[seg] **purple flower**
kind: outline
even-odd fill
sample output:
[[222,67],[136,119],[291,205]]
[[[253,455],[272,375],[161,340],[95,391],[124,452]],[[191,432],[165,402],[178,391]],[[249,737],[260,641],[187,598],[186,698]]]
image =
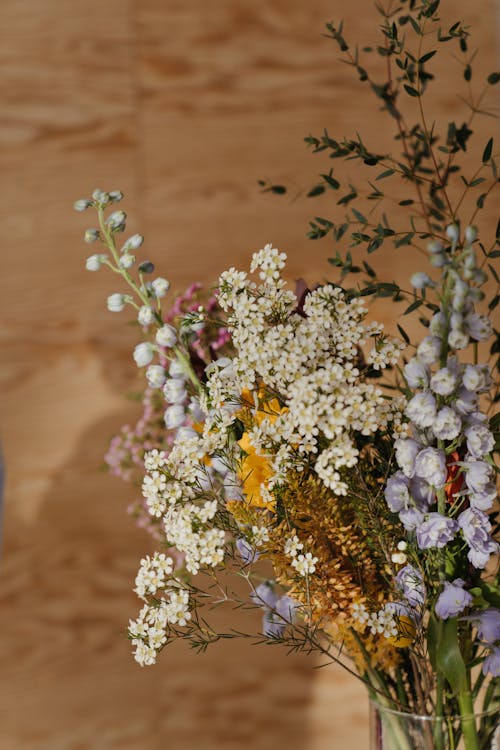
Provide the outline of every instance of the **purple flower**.
[[490,536],[491,526],[487,515],[480,510],[473,508],[469,508],[461,513],[458,517],[458,523],[462,531],[464,537],[469,547],[468,558],[474,567],[481,569],[485,567],[491,555],[499,550],[499,546]]
[[405,412],[406,416],[416,425],[420,428],[430,427],[434,422],[436,415],[436,400],[430,391],[425,391],[416,394],[408,403]]
[[252,563],[256,561],[259,557],[259,553],[256,549],[251,546],[245,538],[242,537],[236,540],[236,546],[244,564],[247,565]]
[[478,459],[482,458],[491,452],[494,448],[495,442],[493,435],[485,425],[477,424],[473,424],[465,430],[465,435],[467,439],[467,447],[469,454],[473,457]]
[[385,499],[390,510],[395,513],[407,508],[410,500],[408,485],[409,485],[409,481],[401,471],[398,471],[388,479],[385,491]]
[[500,677],[500,648],[493,647],[489,655],[485,659],[482,667],[482,671],[485,676],[489,672],[495,677]]
[[427,367],[424,363],[420,362],[418,358],[413,357],[404,368],[404,375],[408,385],[411,388],[424,388],[428,386],[429,380],[429,371]]
[[427,515],[424,521],[416,530],[417,538],[417,542],[420,549],[437,548],[441,548],[454,538],[455,534],[458,529],[458,525],[456,521],[437,512],[432,512]]
[[435,421],[432,426],[433,433],[438,440],[454,440],[460,433],[462,426],[462,422],[460,417],[452,408],[445,406],[438,411]]
[[414,476],[410,481],[410,494],[418,509],[422,511],[427,511],[430,504],[435,501],[435,490],[433,486],[429,484],[426,480],[420,477]]
[[417,355],[420,361],[421,361],[428,365],[432,365],[439,360],[441,352],[442,342],[438,336],[426,336],[418,346],[417,351]]
[[472,460],[463,463],[464,468],[466,469],[465,480],[467,487],[473,492],[481,493],[491,482],[493,477],[493,471],[491,466],[484,461]]
[[485,487],[483,491],[469,494],[469,502],[471,507],[484,511],[489,510],[492,506],[497,494],[496,487],[493,481]]
[[448,582],[444,582],[444,588],[437,600],[435,606],[435,613],[442,619],[447,619],[450,617],[454,617],[461,612],[472,603],[473,599],[472,595],[464,589],[465,582],[461,579],[455,579],[452,583]]
[[431,378],[430,383],[433,392],[442,396],[448,396],[454,391],[457,381],[457,374],[449,367],[445,367],[438,370]]
[[407,602],[413,607],[422,606],[424,603],[426,592],[422,574],[418,569],[409,564],[399,571],[396,577],[396,581],[397,585]]
[[415,459],[422,447],[419,443],[411,439],[398,439],[395,441],[396,459],[397,463],[407,477],[411,478],[414,474]]
[[271,581],[267,581],[258,585],[251,595],[251,598],[256,605],[268,609],[274,609],[279,598]]
[[474,313],[469,313],[465,319],[466,328],[470,336],[477,341],[485,341],[491,336],[492,330],[491,322],[488,317]]
[[454,405],[456,411],[463,416],[465,416],[477,410],[477,394],[465,388],[461,388],[458,392]]
[[492,607],[481,612],[474,613],[471,617],[475,625],[480,639],[487,643],[492,644],[500,640],[500,610]]
[[415,474],[425,480],[436,488],[442,488],[445,484],[447,477],[448,471],[446,463],[446,457],[444,451],[429,447],[420,451],[415,460]]
[[401,522],[407,531],[413,531],[424,522],[424,516],[422,512],[415,508],[408,508],[410,509],[400,511],[399,517]]
[[272,610],[267,610],[263,616],[263,633],[267,636],[281,636],[286,627],[293,622],[295,612],[297,608],[297,604],[293,599],[286,595],[278,598]]
[[467,364],[464,371],[462,381],[465,388],[470,391],[477,392],[485,392],[491,387],[492,381],[488,366],[483,364],[474,365],[470,364]]

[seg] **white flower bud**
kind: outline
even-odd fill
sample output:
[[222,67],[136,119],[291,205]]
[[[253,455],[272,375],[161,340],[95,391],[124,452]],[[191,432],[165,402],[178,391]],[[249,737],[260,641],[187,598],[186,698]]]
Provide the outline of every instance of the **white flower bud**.
[[85,231],[84,237],[84,241],[88,244],[90,244],[94,242],[99,239],[100,235],[99,230],[98,230],[94,228],[90,228]]
[[453,245],[457,245],[459,238],[459,228],[457,224],[450,224],[446,229],[446,234],[448,238],[449,238]]
[[171,361],[169,369],[169,373],[172,378],[186,379],[186,374],[182,363],[179,359],[175,359]]
[[123,193],[119,190],[114,190],[109,192],[109,198],[111,202],[118,202],[122,200],[123,198]]
[[166,409],[164,416],[165,426],[166,424],[167,429],[175,429],[181,426],[185,420],[185,414],[183,406],[180,404],[175,404]]
[[403,552],[392,553],[391,559],[394,564],[403,565],[407,562],[407,555]]
[[431,242],[427,246],[429,253],[433,254],[440,253],[443,251],[443,247],[442,243],[438,240],[435,240]]
[[82,212],[84,211],[91,206],[92,206],[92,201],[87,199],[78,199],[74,204],[74,210],[78,212]]
[[91,271],[98,271],[100,268],[103,261],[107,259],[107,255],[103,254],[96,254],[87,258],[86,263],[86,270]]
[[171,404],[183,402],[186,398],[187,394],[184,386],[185,380],[178,378],[171,378],[164,383],[163,391],[166,401]]
[[144,238],[141,234],[134,234],[126,240],[121,250],[123,252],[129,250],[137,250],[143,244]]
[[[174,346],[177,340],[177,336],[176,331],[174,327],[168,324],[159,329],[156,334],[156,340],[157,344],[163,347],[170,348]],[[175,359],[171,366],[175,363]]]
[[135,362],[138,367],[143,367],[149,364],[153,360],[154,352],[154,348],[152,344],[148,342],[144,342],[137,345],[134,350],[133,357]]
[[445,253],[437,253],[430,256],[430,265],[436,268],[441,268],[449,263],[449,259]]
[[415,272],[412,276],[410,281],[413,287],[417,289],[423,289],[427,286],[434,285],[431,278],[427,274],[423,272]]
[[108,193],[97,188],[93,191],[92,196],[93,200],[100,204],[104,206],[108,204],[110,200]]
[[398,543],[397,548],[400,551],[406,551],[407,547],[408,546],[406,541],[403,540]]
[[145,326],[149,326],[154,322],[155,318],[154,313],[151,307],[147,305],[143,305],[139,310],[137,315],[137,319],[140,325]]
[[129,253],[125,253],[120,257],[119,262],[119,266],[125,269],[128,269],[132,267],[135,262],[135,256]]
[[467,226],[465,230],[465,239],[466,243],[470,245],[476,240],[478,232],[477,227],[473,226]]
[[170,287],[170,281],[160,277],[155,279],[151,283],[154,295],[158,298],[162,298],[165,297]]
[[146,372],[146,376],[148,383],[151,388],[161,388],[165,383],[166,378],[166,374],[164,368],[160,365],[150,365]]
[[126,300],[125,295],[118,293],[110,295],[107,299],[107,306],[109,311],[114,312],[121,312],[125,308]]
[[112,213],[107,217],[106,222],[112,230],[123,230],[125,226],[126,220],[126,213],[121,210]]

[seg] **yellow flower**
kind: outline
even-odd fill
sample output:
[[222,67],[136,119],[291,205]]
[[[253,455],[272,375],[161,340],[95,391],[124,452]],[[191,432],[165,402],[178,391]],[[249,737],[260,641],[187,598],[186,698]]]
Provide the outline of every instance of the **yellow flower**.
[[397,648],[405,648],[410,646],[414,639],[416,634],[416,630],[414,622],[407,615],[400,615],[395,617],[398,633],[396,636],[388,638],[389,643]]
[[241,481],[245,498],[248,504],[252,506],[274,510],[276,501],[263,498],[262,494],[261,485],[266,485],[268,480],[272,476],[272,471],[268,461],[265,457],[258,455],[253,445],[251,444],[249,435],[246,431],[238,443],[246,455],[242,457],[238,473]]

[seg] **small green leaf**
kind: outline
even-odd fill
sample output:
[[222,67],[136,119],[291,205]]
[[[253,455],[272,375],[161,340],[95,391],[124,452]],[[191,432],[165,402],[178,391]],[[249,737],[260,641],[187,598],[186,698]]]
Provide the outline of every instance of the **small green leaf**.
[[372,267],[365,261],[363,259],[363,265],[368,276],[372,278],[376,278],[376,273]]
[[366,225],[368,222],[364,215],[356,209],[353,208],[352,211],[355,217],[361,224]]
[[398,324],[397,323],[397,327],[402,337],[406,344],[410,345],[410,339],[408,335],[404,329]]
[[488,84],[493,85],[497,84],[500,80],[500,72],[492,72],[492,73],[488,75],[487,80]]
[[325,191],[325,186],[321,184],[317,184],[310,189],[306,196],[307,197],[314,197],[318,195],[323,194]]
[[413,97],[419,97],[420,95],[418,91],[413,87],[406,84],[404,84],[404,88],[409,95]]
[[414,204],[414,200],[412,199],[406,199],[399,201],[398,205],[402,206],[406,206]]
[[464,73],[463,73],[465,81],[469,82],[471,80],[472,76],[472,69],[470,65],[471,64],[467,64],[464,69]]
[[420,57],[418,61],[420,65],[430,60],[436,53],[436,49],[425,54],[421,57]]
[[383,179],[392,175],[395,173],[395,169],[388,169],[378,175],[375,179],[376,181],[379,180]]
[[487,163],[490,159],[492,154],[493,144],[493,137],[491,137],[488,142],[485,148],[483,153],[482,160],[483,163]]
[[403,313],[403,315],[405,315],[409,314],[417,309],[423,304],[422,300],[416,299],[413,303],[409,305]]

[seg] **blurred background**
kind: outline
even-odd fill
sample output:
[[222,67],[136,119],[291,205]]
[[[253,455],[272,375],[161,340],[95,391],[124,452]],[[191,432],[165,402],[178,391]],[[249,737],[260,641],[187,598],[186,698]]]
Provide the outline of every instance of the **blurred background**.
[[[316,669],[314,658],[232,640],[198,657],[180,643],[163,654],[157,667],[141,669],[132,660],[124,629],[139,607],[132,588],[139,559],[154,545],[125,512],[136,491],[99,470],[109,441],[121,425],[137,418],[140,408],[123,397],[139,383],[130,354],[138,334],[106,309],[105,296],[119,289],[110,274],[87,274],[82,233],[95,220],[72,212],[73,200],[89,195],[95,187],[124,190],[130,230],[146,235],[144,253],[179,292],[194,279],[211,283],[227,265],[246,267],[251,253],[270,241],[289,254],[289,279],[304,277],[310,284],[333,276],[326,260],[332,253],[331,240],[306,241],[307,220],[319,213],[334,218],[334,202],[305,199],[326,161],[307,152],[302,138],[327,128],[334,138],[361,132],[380,148],[391,142],[377,103],[338,60],[337,45],[321,36],[326,21],[345,18],[348,37],[373,44],[379,20],[369,0],[84,0],[2,0],[0,7],[0,206],[2,311],[0,388],[1,430],[6,476],[1,573],[0,656],[0,750],[190,750],[197,748],[324,750],[367,747],[367,706],[362,686],[335,668]],[[461,17],[474,29],[474,46],[482,47],[474,68],[480,81],[498,65],[495,35],[499,19],[496,0],[443,0],[444,25]],[[441,84],[432,101],[437,122],[466,119],[458,94],[464,85],[459,64],[450,59],[440,67]],[[256,180],[268,178],[293,188],[285,197],[260,193]],[[382,260],[392,276],[408,276],[408,261],[402,253]],[[497,123],[487,117],[476,123],[481,149]],[[229,612],[225,621],[238,628],[242,614]],[[378,318],[392,322],[389,307],[378,310]],[[261,616],[247,614],[258,631]]]

